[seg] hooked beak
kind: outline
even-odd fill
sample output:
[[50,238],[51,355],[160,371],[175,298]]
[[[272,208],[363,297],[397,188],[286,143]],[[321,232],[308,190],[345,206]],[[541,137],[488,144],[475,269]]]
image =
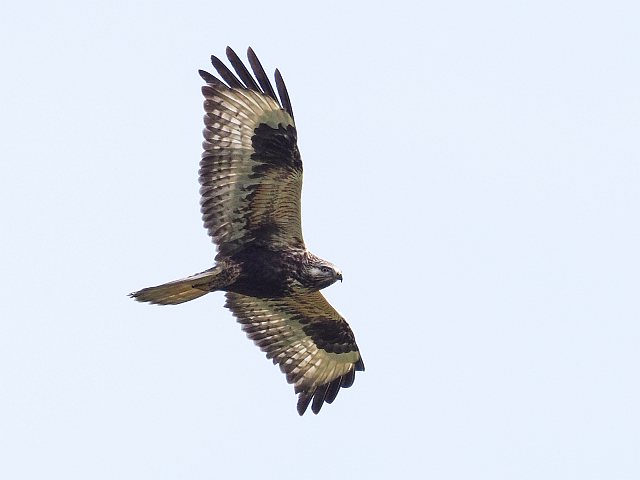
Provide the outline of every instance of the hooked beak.
[[343,281],[343,277],[341,272],[338,272],[336,276],[336,278],[342,282]]

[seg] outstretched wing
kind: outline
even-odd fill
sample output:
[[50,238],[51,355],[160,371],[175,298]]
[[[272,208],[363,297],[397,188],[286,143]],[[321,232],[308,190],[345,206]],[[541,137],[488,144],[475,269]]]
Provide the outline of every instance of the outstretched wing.
[[300,215],[300,201],[302,182],[302,164],[297,144],[297,135],[290,100],[280,73],[276,70],[276,84],[280,99],[276,95],[271,84],[253,50],[249,48],[248,57],[255,79],[232,50],[227,46],[227,56],[237,75],[233,74],[218,58],[212,55],[212,64],[226,84],[209,73],[200,71],[200,75],[208,84],[202,88],[205,109],[204,150],[200,164],[201,208],[204,224],[223,257],[249,244],[256,244],[273,248],[304,248]]
[[319,292],[315,292],[279,298],[256,298],[228,292],[226,306],[231,310],[247,334],[287,376],[288,382],[294,384],[295,392],[299,394],[297,409],[301,416],[310,404],[313,412],[317,414],[325,401],[332,404],[341,387],[350,387],[353,383],[356,371],[364,371],[364,366],[353,334],[347,323]]

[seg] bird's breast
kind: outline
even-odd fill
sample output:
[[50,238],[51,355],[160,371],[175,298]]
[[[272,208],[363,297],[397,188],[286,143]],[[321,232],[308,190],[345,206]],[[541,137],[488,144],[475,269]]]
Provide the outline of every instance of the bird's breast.
[[297,280],[299,268],[298,261],[295,255],[291,255],[286,252],[281,252],[260,248],[253,247],[234,254],[233,260],[241,266],[241,273],[233,284],[229,286],[226,290],[245,295],[266,298],[273,298],[287,296],[298,290],[299,281]]

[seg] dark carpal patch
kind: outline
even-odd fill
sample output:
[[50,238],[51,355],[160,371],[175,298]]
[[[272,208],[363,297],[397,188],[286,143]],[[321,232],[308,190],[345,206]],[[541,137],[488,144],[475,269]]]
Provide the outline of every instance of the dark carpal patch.
[[357,349],[354,336],[346,323],[329,319],[321,318],[306,319],[301,318],[302,328],[305,334],[309,335],[317,346],[330,353],[346,353],[358,350]]
[[278,128],[274,128],[262,122],[254,131],[254,135],[252,138],[252,144],[254,151],[251,158],[274,166],[284,166],[302,170],[302,163],[300,153],[297,146],[297,133],[295,128],[291,125],[285,126],[279,123]]

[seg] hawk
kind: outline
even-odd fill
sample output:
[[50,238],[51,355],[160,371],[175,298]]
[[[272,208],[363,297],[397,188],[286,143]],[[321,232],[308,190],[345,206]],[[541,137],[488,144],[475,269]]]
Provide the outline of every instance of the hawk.
[[297,133],[290,98],[279,70],[275,70],[276,92],[252,48],[247,53],[253,76],[234,51],[227,46],[226,53],[235,74],[216,56],[210,58],[220,78],[204,71],[198,71],[206,84],[202,89],[205,110],[203,151],[199,173],[201,208],[204,225],[217,248],[214,267],[189,277],[130,293],[135,300],[162,305],[174,305],[192,300],[214,291],[226,291],[226,304],[247,334],[283,372],[298,394],[297,411],[302,416],[309,406],[316,415],[324,403],[332,403],[341,387],[351,387],[356,372],[365,370],[352,330],[344,319],[319,292],[343,277],[337,266],[308,252],[303,239],[300,208],[303,166],[297,144]]

